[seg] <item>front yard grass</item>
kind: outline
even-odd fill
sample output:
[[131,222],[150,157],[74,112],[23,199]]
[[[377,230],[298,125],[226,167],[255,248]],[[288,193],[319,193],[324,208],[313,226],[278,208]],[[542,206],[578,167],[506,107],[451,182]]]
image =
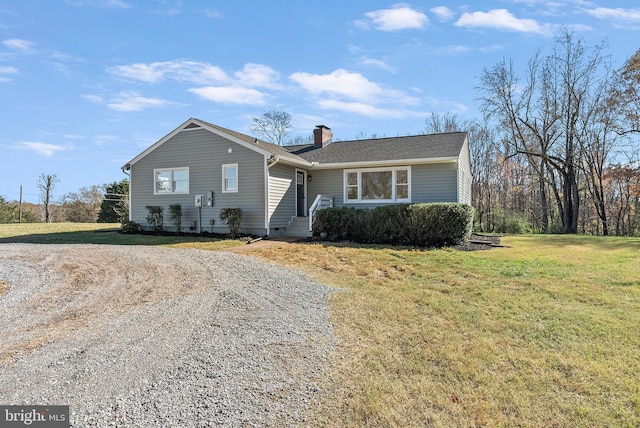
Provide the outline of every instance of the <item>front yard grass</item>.
[[[256,249],[249,253],[279,264],[306,271],[314,279],[337,288],[329,301],[337,345],[324,365],[325,377],[320,386],[323,399],[309,410],[306,425],[337,427],[351,426],[444,427],[502,426],[537,427],[640,427],[640,238],[532,235],[502,238],[502,243],[510,247],[486,251],[464,252],[447,249],[429,250],[345,244],[301,243]],[[116,233],[117,225],[0,225],[0,242],[79,243],[133,245],[163,245],[214,250],[245,243],[240,241],[215,241],[189,237],[126,235]]]
[[336,348],[326,365],[325,398],[308,417],[321,426],[525,426],[599,426],[635,427],[640,426],[640,238],[536,235],[503,238],[502,243],[511,247],[485,251],[423,250],[342,244],[294,244],[286,247],[260,249],[254,253],[270,261],[306,270],[314,279],[341,289],[331,297],[332,320],[337,338]]

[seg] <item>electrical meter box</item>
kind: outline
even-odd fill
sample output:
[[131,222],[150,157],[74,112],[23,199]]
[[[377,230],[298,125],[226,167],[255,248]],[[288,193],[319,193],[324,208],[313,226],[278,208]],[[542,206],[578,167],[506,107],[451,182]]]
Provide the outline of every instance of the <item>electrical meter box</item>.
[[201,207],[202,205],[203,199],[203,195],[195,195],[195,206],[197,207]]
[[208,207],[212,207],[214,204],[214,193],[213,191],[209,191],[206,195],[206,204]]

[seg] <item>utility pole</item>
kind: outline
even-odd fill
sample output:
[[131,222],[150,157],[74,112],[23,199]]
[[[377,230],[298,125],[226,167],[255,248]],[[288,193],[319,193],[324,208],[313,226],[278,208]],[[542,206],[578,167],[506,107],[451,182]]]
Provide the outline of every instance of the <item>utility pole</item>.
[[22,216],[22,185],[20,185],[19,200],[19,224],[21,224]]

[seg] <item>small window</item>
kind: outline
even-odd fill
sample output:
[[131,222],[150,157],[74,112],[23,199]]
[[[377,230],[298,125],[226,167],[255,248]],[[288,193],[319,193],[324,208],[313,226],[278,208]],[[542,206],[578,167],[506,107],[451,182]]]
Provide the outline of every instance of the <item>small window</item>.
[[154,170],[154,194],[179,193],[189,193],[189,168],[169,168],[167,169],[158,169]]
[[238,192],[238,164],[227,164],[222,166],[222,176],[223,186],[222,193],[231,193]]

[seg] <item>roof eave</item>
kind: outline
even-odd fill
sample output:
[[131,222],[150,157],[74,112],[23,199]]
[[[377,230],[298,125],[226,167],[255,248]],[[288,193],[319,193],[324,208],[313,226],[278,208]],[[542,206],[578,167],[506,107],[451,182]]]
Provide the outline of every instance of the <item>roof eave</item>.
[[451,156],[449,157],[428,158],[408,159],[399,159],[375,161],[359,161],[326,163],[312,162],[312,169],[329,169],[352,168],[378,167],[383,166],[408,165],[438,163],[450,163],[459,161],[457,156]]

